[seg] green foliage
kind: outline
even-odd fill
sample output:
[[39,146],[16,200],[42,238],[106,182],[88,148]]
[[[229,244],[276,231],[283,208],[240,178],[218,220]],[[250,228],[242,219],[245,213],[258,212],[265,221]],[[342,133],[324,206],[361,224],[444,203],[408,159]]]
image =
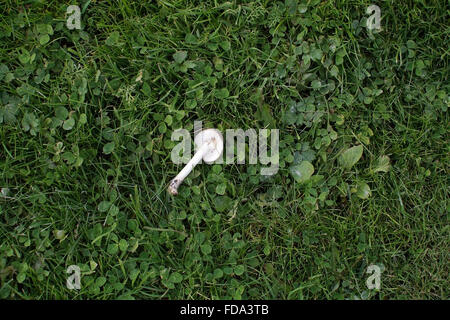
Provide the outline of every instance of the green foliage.
[[[337,299],[448,299],[448,109],[449,105],[447,11],[444,2],[414,3],[380,2],[382,31],[376,33],[367,31],[365,11],[372,1],[291,1],[191,1],[187,2],[85,1],[82,5],[82,30],[67,30],[65,23],[67,4],[43,1],[2,3],[0,66],[0,299],[9,299]],[[170,160],[172,132],[181,127],[192,132],[194,120],[203,120],[203,126],[224,129],[275,128],[280,130],[280,168],[275,176],[260,176],[261,165],[199,165],[183,183],[176,198],[166,194],[167,184],[181,168]],[[374,263],[385,265],[380,292],[366,290],[367,266]],[[67,266],[79,265],[82,274],[80,291],[66,289]]]
[[312,175],[314,172],[314,168],[312,164],[308,161],[303,161],[298,165],[292,166],[290,169],[291,174],[297,183],[303,183],[309,180]]
[[339,159],[341,166],[348,169],[355,165],[360,159],[363,153],[363,146],[361,145],[357,145],[359,146],[354,146],[345,150],[340,156]]
[[367,199],[371,196],[371,192],[370,188],[368,184],[364,182],[360,182],[357,187],[356,194],[356,196],[360,198],[361,199]]

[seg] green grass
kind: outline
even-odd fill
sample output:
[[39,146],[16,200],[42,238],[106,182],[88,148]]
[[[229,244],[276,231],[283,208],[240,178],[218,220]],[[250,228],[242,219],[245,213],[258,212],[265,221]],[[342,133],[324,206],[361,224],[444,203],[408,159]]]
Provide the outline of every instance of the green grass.
[[[0,298],[15,299],[161,299],[449,299],[449,148],[448,115],[449,93],[448,8],[443,1],[225,1],[82,1],[82,31],[65,28],[67,1],[5,1],[1,4],[0,26]],[[270,178],[259,175],[260,165],[199,165],[184,183],[177,198],[169,196],[165,187],[181,168],[170,161],[172,131],[182,127],[192,131],[194,120],[203,120],[203,126],[224,129],[280,128],[280,171]],[[365,28],[366,9],[372,2],[380,5],[383,31],[372,34]],[[366,268],[372,264],[384,265],[379,292],[366,289]],[[67,267],[74,264],[82,267],[81,291],[66,289]],[[362,144],[363,156],[348,169],[341,162],[343,151]],[[300,184],[291,173],[304,160],[314,166],[314,175]]]

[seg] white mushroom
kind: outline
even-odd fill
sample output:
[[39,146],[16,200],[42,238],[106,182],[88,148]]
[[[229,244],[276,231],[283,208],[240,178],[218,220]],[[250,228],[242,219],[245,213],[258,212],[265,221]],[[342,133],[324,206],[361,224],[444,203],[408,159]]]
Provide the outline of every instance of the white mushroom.
[[213,129],[206,129],[202,131],[195,137],[194,142],[198,150],[187,164],[169,184],[168,190],[170,194],[174,195],[178,195],[178,188],[184,180],[198,163],[203,159],[206,163],[211,163],[217,160],[221,156],[223,149],[223,138],[219,130]]

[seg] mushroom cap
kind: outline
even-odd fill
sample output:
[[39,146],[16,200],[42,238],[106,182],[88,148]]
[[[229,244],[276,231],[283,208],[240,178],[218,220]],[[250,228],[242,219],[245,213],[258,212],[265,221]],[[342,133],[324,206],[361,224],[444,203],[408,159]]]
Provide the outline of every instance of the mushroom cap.
[[205,129],[196,135],[194,139],[195,144],[199,149],[203,144],[208,143],[210,147],[207,152],[203,156],[203,160],[207,163],[211,163],[217,160],[221,155],[223,151],[223,139],[222,135],[220,131],[216,129]]

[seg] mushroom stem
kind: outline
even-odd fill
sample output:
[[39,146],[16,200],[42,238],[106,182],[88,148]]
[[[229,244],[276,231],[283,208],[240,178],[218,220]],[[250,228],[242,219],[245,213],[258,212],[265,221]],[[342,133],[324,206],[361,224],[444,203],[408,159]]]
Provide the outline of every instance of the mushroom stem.
[[168,188],[168,192],[173,195],[177,195],[178,193],[177,189],[181,184],[186,177],[193,169],[202,159],[207,163],[212,163],[217,160],[221,156],[223,149],[223,138],[220,132],[216,129],[206,129],[202,131],[195,137],[194,141],[196,146],[197,146],[198,150],[193,157],[179,173],[169,184]]
[[177,189],[193,169],[200,161],[204,156],[207,153],[214,148],[213,140],[202,145],[186,165],[178,174],[174,179],[172,179],[169,185],[168,190],[172,195],[177,195],[178,193]]

